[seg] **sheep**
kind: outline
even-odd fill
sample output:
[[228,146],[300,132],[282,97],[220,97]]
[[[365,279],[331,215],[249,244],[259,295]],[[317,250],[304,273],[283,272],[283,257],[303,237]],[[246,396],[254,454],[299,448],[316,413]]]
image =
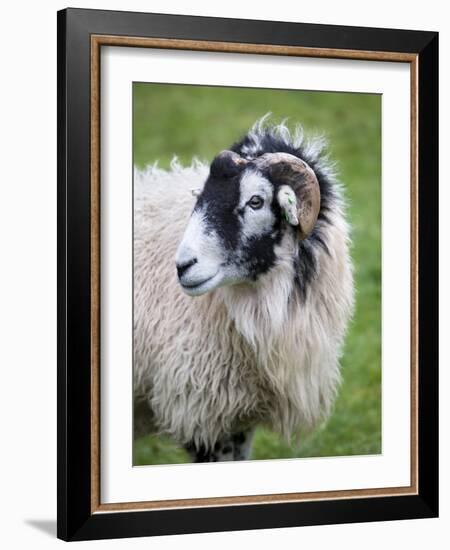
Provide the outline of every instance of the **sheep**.
[[342,188],[334,174],[321,138],[304,138],[300,125],[292,133],[284,123],[273,125],[264,118],[256,122],[244,138],[216,156],[210,167],[196,160],[186,169],[174,161],[169,172],[153,166],[135,173],[134,240],[134,433],[136,438],[152,432],[165,433],[189,452],[193,462],[204,462],[249,459],[254,428],[262,424],[288,440],[311,430],[329,416],[340,381],[339,361],[347,327],[353,312],[354,294],[349,231]]

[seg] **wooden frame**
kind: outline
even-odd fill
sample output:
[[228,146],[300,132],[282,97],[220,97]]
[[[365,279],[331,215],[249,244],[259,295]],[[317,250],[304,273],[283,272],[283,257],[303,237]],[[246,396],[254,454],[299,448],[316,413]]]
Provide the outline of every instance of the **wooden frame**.
[[[58,13],[58,234],[59,300],[58,342],[58,536],[66,540],[239,529],[435,516],[437,512],[437,99],[437,34],[428,32],[351,28],[311,25],[68,9]],[[105,504],[100,503],[99,394],[100,226],[100,122],[99,118],[100,78],[100,48],[106,45],[297,56],[376,60],[409,63],[411,67],[411,298],[411,486],[386,489],[367,489],[344,491],[152,502]]]

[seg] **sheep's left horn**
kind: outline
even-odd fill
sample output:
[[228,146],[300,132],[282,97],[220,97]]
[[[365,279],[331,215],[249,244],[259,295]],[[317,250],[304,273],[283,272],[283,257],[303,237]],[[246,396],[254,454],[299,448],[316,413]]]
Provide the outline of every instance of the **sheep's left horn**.
[[247,160],[243,158],[238,154],[229,150],[224,150],[215,157],[210,168],[211,175],[215,177],[224,178],[232,177],[238,174],[244,167],[247,163]]
[[314,227],[320,210],[320,187],[316,176],[314,172],[307,163],[295,156],[287,153],[266,153],[254,161],[259,168],[267,171],[271,180],[277,181],[281,184],[289,185],[295,193],[297,204],[297,215],[299,223],[300,238],[304,239],[310,234]]

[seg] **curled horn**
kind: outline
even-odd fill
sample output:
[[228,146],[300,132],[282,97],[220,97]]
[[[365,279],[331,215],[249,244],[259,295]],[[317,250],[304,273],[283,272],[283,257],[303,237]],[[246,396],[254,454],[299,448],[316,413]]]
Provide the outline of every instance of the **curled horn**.
[[261,169],[267,171],[271,179],[281,184],[288,185],[292,188],[295,194],[297,203],[297,210],[298,226],[301,239],[305,239],[312,231],[316,223],[320,208],[320,187],[316,176],[313,170],[309,167],[307,163],[295,156],[287,153],[267,153],[256,159],[255,164]]
[[211,165],[210,171],[213,176],[221,178],[226,178],[235,176],[242,170],[247,163],[247,160],[243,159],[239,154],[229,150],[224,150],[215,157]]

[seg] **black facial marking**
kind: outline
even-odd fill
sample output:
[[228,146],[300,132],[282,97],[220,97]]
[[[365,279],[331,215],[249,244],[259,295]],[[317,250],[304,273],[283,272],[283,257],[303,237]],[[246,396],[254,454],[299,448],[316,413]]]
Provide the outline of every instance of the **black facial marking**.
[[324,215],[331,207],[336,199],[336,195],[332,183],[322,169],[319,160],[311,156],[305,148],[301,146],[297,148],[274,133],[268,128],[265,132],[259,135],[257,144],[250,133],[234,144],[230,149],[245,158],[246,156],[243,150],[252,149],[252,158],[256,158],[266,153],[271,153],[282,152],[291,154],[305,161],[314,171],[319,183],[321,198],[321,205],[319,215],[319,219],[326,219]]
[[[220,156],[213,161],[209,176],[203,190],[196,203],[195,210],[201,211],[207,230],[215,233],[221,241],[228,258],[228,264],[237,266],[245,279],[256,281],[259,275],[267,272],[276,262],[274,247],[281,239],[281,210],[276,199],[275,194],[271,205],[265,205],[263,197],[261,205],[256,205],[258,210],[264,206],[271,208],[275,221],[274,226],[268,229],[265,233],[244,239],[242,230],[247,209],[254,210],[249,203],[253,197],[244,206],[240,206],[240,183],[244,170],[240,166],[235,172],[230,168],[226,159]],[[254,170],[250,163],[245,170]]]
[[262,274],[267,273],[276,263],[277,258],[275,252],[275,246],[279,244],[283,235],[282,228],[282,212],[276,197],[277,186],[274,184],[273,198],[270,207],[275,221],[272,227],[268,232],[249,239],[243,248],[242,253],[248,268],[249,277],[254,281]]
[[203,190],[196,203],[195,210],[202,211],[206,223],[207,229],[215,232],[222,241],[226,249],[233,250],[237,248],[241,226],[241,221],[236,210],[240,196],[240,179],[238,175],[231,177],[215,177],[210,173]]
[[[296,274],[295,279],[301,296],[305,298],[310,284],[317,274],[317,255],[319,248],[329,255],[329,249],[324,236],[323,227],[331,222],[329,214],[338,199],[334,188],[334,184],[323,170],[320,161],[320,156],[312,156],[304,146],[297,147],[277,134],[269,127],[258,132],[257,140],[251,132],[233,145],[230,149],[250,161],[266,153],[275,153],[279,152],[288,153],[305,161],[315,173],[320,186],[321,201],[318,220],[313,230],[305,241],[299,241],[297,255],[294,259],[294,266]],[[269,174],[264,175],[270,179]],[[251,154],[245,153],[251,150]]]
[[257,144],[252,137],[251,133],[247,135],[239,141],[232,145],[231,150],[246,158],[246,154],[242,151],[252,149],[252,158],[256,158],[266,153],[271,153],[282,152],[291,154],[303,160],[312,168],[318,180],[321,194],[321,206],[319,214],[319,219],[321,219],[321,214],[329,210],[336,198],[336,196],[333,185],[322,169],[319,160],[311,156],[308,152],[306,148],[302,147],[297,148],[277,135],[269,128],[259,135]]
[[236,162],[230,155],[224,154],[220,154],[212,161],[210,168],[210,173],[212,177],[222,179],[227,178],[231,178],[238,175],[244,168],[244,165]]
[[[285,231],[291,231],[294,236],[297,231],[285,221],[280,207],[276,198],[277,190],[282,183],[269,173],[260,173],[273,184],[273,199],[270,205],[256,201],[251,206],[251,196],[245,206],[240,206],[240,180],[247,171],[258,170],[252,160],[266,153],[288,153],[305,161],[314,171],[319,183],[321,198],[320,209],[315,227],[305,240],[298,240],[297,252],[292,259],[295,271],[295,282],[301,296],[305,299],[310,284],[317,275],[319,253],[330,253],[324,229],[331,221],[330,212],[338,200],[332,180],[323,169],[320,160],[320,155],[312,155],[306,147],[295,147],[293,143],[281,136],[269,127],[258,131],[256,136],[251,132],[229,149],[239,156],[228,153],[219,154],[212,162],[209,176],[194,209],[201,212],[207,229],[218,236],[225,252],[225,264],[236,268],[243,279],[257,281],[259,276],[269,271],[276,263],[275,246],[280,243]],[[247,209],[251,211],[271,207],[275,222],[270,229],[262,234],[243,238],[244,223],[247,218]],[[246,159],[239,163],[239,158]]]
[[242,250],[244,256],[243,260],[248,267],[248,275],[252,280],[256,281],[259,275],[266,273],[275,263],[276,259],[275,250],[274,252],[275,239],[269,233],[261,237],[254,237],[250,239]]

